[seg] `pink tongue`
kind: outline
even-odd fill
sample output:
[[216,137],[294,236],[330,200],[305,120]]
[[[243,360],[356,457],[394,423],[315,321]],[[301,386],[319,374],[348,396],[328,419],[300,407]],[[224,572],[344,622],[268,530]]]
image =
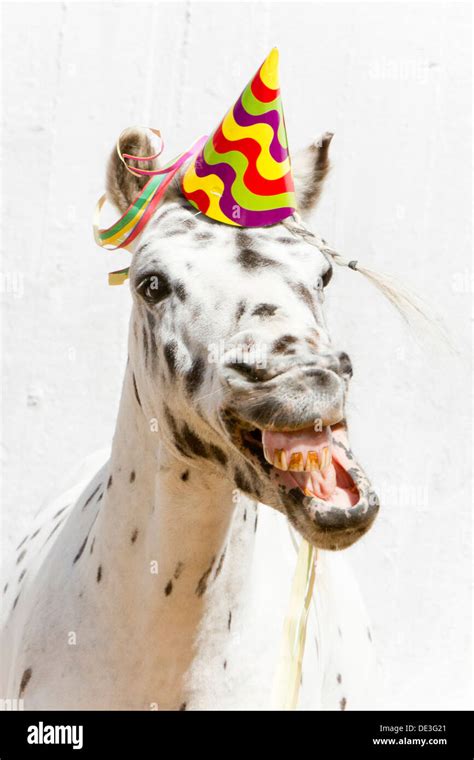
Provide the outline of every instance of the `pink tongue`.
[[[276,467],[281,469],[281,460],[276,457],[275,453],[284,452],[287,466],[290,465],[290,471],[286,472],[285,480],[293,481],[297,485],[308,495],[312,494],[321,499],[328,500],[336,489],[336,472],[331,459],[331,452],[332,448],[330,427],[321,432],[316,432],[311,428],[294,432],[273,432],[265,429],[262,434],[262,440],[266,458]],[[311,471],[295,471],[290,464],[292,455],[302,454],[302,461],[306,467],[308,452],[315,452],[319,461],[324,467]]]

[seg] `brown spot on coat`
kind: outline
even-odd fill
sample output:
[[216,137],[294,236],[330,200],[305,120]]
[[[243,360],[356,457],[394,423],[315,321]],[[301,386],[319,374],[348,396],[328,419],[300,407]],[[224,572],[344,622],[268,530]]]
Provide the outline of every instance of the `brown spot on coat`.
[[195,233],[194,238],[195,240],[200,241],[207,241],[213,239],[214,235],[209,231],[200,231]]
[[297,342],[297,337],[290,335],[284,335],[275,341],[271,349],[273,353],[282,353],[286,351],[291,345]]
[[303,283],[299,283],[290,286],[295,293],[309,308],[314,315],[315,312],[315,306],[313,297],[309,289]]
[[252,316],[258,316],[264,318],[273,316],[277,310],[278,306],[273,304],[265,303],[260,303],[252,312]]
[[84,504],[82,508],[82,510],[85,510],[88,505],[99,490],[101,486],[101,484],[99,484],[90,495]]
[[171,377],[174,377],[176,375],[178,362],[177,356],[178,352],[178,347],[177,342],[173,340],[165,344],[163,351],[164,351],[164,357]]
[[27,668],[24,672],[21,679],[19,690],[19,699],[23,694],[31,678],[32,674],[32,670],[31,668]]
[[135,397],[139,406],[141,407],[141,401],[139,395],[135,376],[133,372],[132,375],[133,385]]
[[252,492],[252,487],[249,481],[241,471],[237,467],[234,475],[234,479],[236,487],[245,492],[250,493]]
[[205,368],[205,362],[201,357],[197,357],[193,362],[191,368],[187,373],[185,379],[185,383],[186,389],[189,395],[193,395],[199,388],[204,378]]
[[195,590],[196,595],[200,597],[204,594],[207,588],[207,583],[213,567],[215,560],[215,556],[214,556],[207,570],[203,574],[199,580]]
[[237,323],[240,320],[244,313],[246,309],[246,302],[243,300],[241,300],[238,305],[236,312],[236,319]]
[[249,247],[242,247],[237,256],[237,262],[245,271],[250,272],[263,268],[280,268],[281,264],[277,261],[264,255]]
[[227,455],[223,452],[221,448],[211,443],[209,446],[211,458],[212,458],[222,465],[225,466],[228,460]]
[[189,427],[186,423],[185,423],[182,429],[182,439],[187,449],[193,454],[204,458],[208,458],[208,453],[206,449],[205,444],[201,440]]
[[88,539],[88,535],[87,535],[84,540],[79,549],[75,557],[74,556],[73,564],[77,562],[80,558],[85,548]]
[[220,572],[221,572],[225,557],[226,552],[226,548],[222,554],[220,558],[217,566],[215,571],[214,578],[215,579],[219,576]]

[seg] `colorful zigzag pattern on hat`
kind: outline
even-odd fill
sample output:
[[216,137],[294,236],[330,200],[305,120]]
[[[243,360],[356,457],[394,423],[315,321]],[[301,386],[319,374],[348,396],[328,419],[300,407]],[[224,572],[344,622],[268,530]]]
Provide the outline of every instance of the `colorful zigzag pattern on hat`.
[[182,186],[185,197],[204,214],[220,222],[245,227],[265,226],[276,223],[293,214],[296,208],[296,203],[283,110],[279,89],[278,50],[274,48],[232,108],[188,167],[183,177]]

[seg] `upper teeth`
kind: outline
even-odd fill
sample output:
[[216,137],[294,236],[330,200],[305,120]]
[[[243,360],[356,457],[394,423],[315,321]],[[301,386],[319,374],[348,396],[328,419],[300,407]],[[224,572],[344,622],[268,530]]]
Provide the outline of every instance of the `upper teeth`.
[[304,457],[302,452],[295,452],[291,454],[289,465],[289,469],[295,471],[304,471]]
[[[285,449],[275,449],[274,454],[274,458],[273,463],[276,468],[287,471],[288,467]],[[290,461],[290,467],[291,465],[291,459]]]
[[265,446],[264,451],[265,458],[274,466],[279,469],[283,470],[312,472],[313,471],[324,470],[328,467],[331,461],[331,453],[329,447],[324,447],[318,451],[307,451],[306,460],[303,452],[293,452],[290,457],[288,463],[286,451],[283,449],[275,449],[272,457],[271,453]]
[[317,452],[313,451],[308,451],[305,467],[305,471],[310,471],[319,469],[319,462]]

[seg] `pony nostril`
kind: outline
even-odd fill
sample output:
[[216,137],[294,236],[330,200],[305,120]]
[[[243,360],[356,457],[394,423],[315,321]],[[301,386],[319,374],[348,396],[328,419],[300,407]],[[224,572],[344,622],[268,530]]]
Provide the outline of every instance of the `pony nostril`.
[[339,365],[339,374],[350,378],[353,374],[353,370],[352,365],[350,358],[347,353],[343,352],[338,353]]

